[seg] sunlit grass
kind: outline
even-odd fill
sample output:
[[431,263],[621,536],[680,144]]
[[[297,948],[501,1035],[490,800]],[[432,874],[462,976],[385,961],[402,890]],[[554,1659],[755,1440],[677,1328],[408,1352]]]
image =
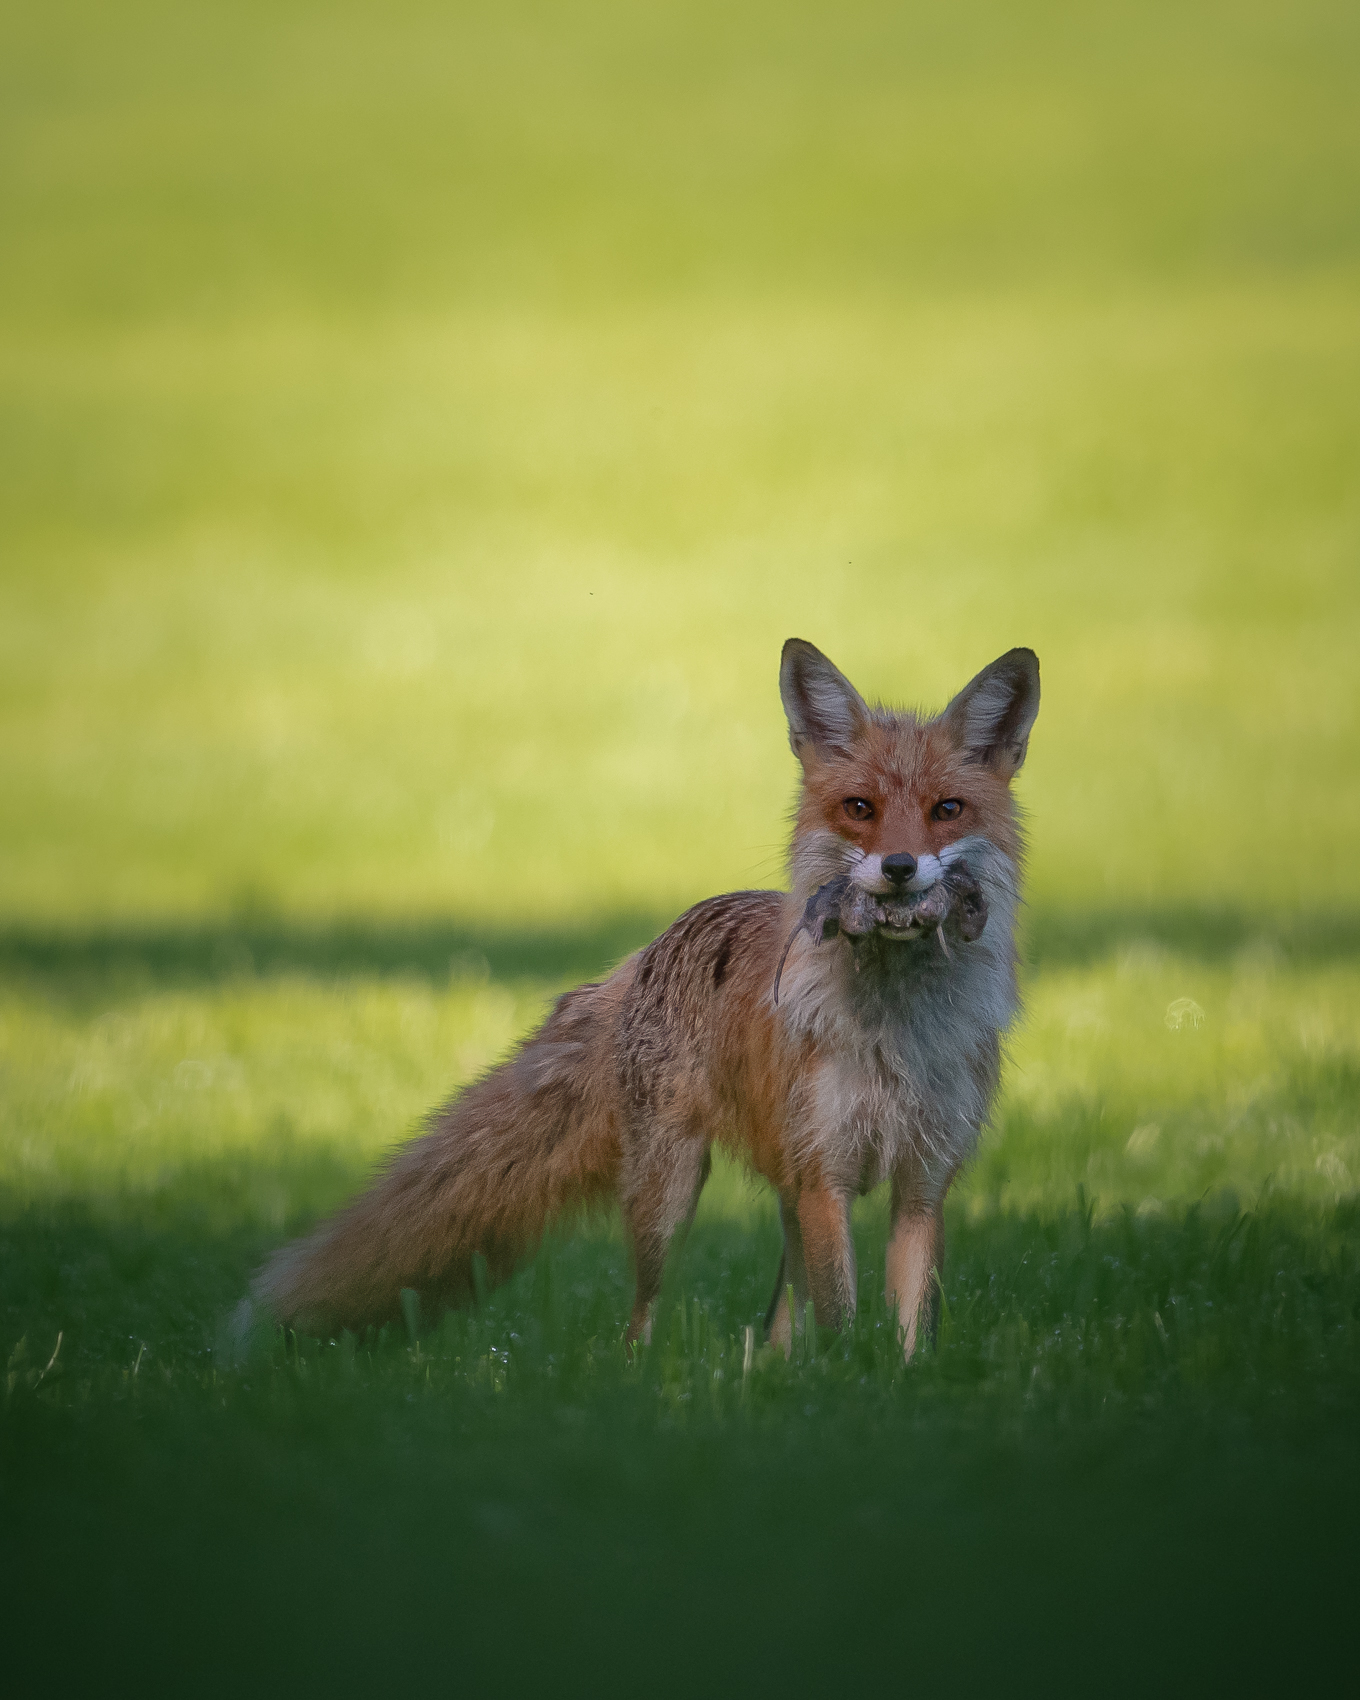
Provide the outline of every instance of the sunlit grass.
[[[489,1067],[544,1011],[555,986],[493,981],[483,973],[472,978],[320,981],[230,974],[216,986],[173,989],[111,985],[73,1002],[12,986],[0,1006],[1,1184],[12,1197],[91,1200],[115,1211],[158,1191],[180,1196],[178,1176],[211,1175],[222,1161],[257,1168],[269,1205],[257,1209],[233,1194],[216,1206],[221,1223],[241,1216],[276,1232],[335,1201],[332,1191],[291,1190],[270,1172],[309,1147],[323,1149],[342,1186],[350,1186],[448,1094]],[[1256,951],[1225,967],[1134,944],[1116,958],[1083,968],[1046,967],[1029,978],[1026,1019],[1015,1037],[995,1123],[960,1191],[971,1208],[1064,1212],[1081,1191],[1098,1210],[1184,1208],[1223,1188],[1247,1205],[1265,1188],[1323,1205],[1354,1196],[1360,1183],[1360,1133],[1354,1116],[1360,1067],[1360,983],[1353,965],[1299,967]]]
[[1358,521],[1350,444],[1360,432],[1360,356],[1350,284],[1269,282],[1229,288],[1150,288],[1133,303],[1045,293],[952,302],[700,303],[590,314],[275,323],[212,335],[153,329],[28,346],[11,357],[11,573],[5,586],[3,756],[8,787],[0,853],[9,910],[44,916],[222,913],[245,901],[310,913],[492,914],[506,922],[629,908],[672,912],[709,891],[778,879],[793,778],[775,686],[779,646],[790,633],[814,638],[871,694],[938,705],[981,664],[1017,641],[1039,650],[1046,697],[1022,791],[1035,816],[1033,894],[1064,905],[1261,900],[1261,834],[1284,833],[1290,853],[1266,900],[1276,910],[1355,901],[1357,723],[1349,680],[1360,617],[1350,560]]
[[[0,14],[0,1585],[10,1610],[4,1670],[27,1691],[147,1684],[171,1671],[174,1692],[458,1691],[771,1690],[1136,1691],[1314,1683],[1353,1610],[1360,1104],[1360,573],[1360,198],[1356,8],[1338,4],[782,4],[243,4],[61,3]],[[450,1092],[498,1059],[565,985],[599,973],[701,896],[779,880],[794,776],[775,690],[780,643],[815,640],[871,695],[934,705],[1013,643],[1040,652],[1045,698],[1020,790],[1032,822],[1025,998],[992,1128],[951,1199],[939,1348],[904,1368],[881,1300],[884,1197],[856,1208],[861,1304],[852,1329],[783,1358],[757,1344],[780,1245],[770,1194],[724,1162],[669,1277],[651,1346],[623,1352],[630,1275],[613,1215],[565,1231],[475,1310],[326,1342],[243,1325],[235,1309],[260,1258],[342,1199]]]

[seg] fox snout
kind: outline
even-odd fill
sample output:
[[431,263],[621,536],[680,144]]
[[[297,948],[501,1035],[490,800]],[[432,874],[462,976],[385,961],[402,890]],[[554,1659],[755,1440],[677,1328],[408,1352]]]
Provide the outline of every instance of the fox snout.
[[[880,894],[900,892],[916,879],[922,866],[922,860],[907,852],[897,852],[884,855],[876,854],[863,855],[856,860],[851,871],[851,876],[855,883],[870,891]],[[927,865],[934,862],[934,858],[926,857],[924,861]]]
[[926,852],[918,856],[905,852],[862,855],[855,861],[849,874],[854,883],[878,895],[899,895],[906,891],[920,892],[933,885],[943,877],[948,866],[964,854],[964,843],[958,842],[943,847],[939,856]]

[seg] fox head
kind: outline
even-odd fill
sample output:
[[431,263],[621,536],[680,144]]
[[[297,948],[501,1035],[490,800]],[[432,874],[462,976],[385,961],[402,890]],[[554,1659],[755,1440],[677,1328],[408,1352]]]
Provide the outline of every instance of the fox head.
[[941,878],[949,862],[980,838],[1016,867],[1021,849],[1018,817],[1009,785],[1023,764],[1040,700],[1039,665],[1031,649],[1014,648],[985,668],[933,719],[868,705],[848,679],[812,644],[792,638],[783,647],[780,684],[792,748],[803,766],[803,787],[794,827],[792,869],[795,892],[803,896],[842,873],[875,893],[919,891]]

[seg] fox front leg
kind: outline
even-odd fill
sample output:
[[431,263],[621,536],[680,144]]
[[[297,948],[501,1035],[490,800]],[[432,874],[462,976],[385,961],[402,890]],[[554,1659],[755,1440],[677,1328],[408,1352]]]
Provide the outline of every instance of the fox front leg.
[[933,1345],[936,1336],[944,1246],[942,1199],[932,1203],[919,1189],[916,1176],[893,1175],[889,1236],[885,1264],[885,1294],[890,1309],[896,1312],[904,1359],[910,1360],[922,1335]]
[[[791,1356],[794,1334],[801,1325],[808,1294],[808,1277],[795,1195],[780,1193],[780,1212],[784,1238],[783,1249],[774,1291],[765,1319],[765,1336],[768,1341],[782,1348],[786,1357]],[[793,1308],[791,1312],[789,1298],[791,1290],[793,1295]]]
[[850,1202],[848,1194],[821,1180],[800,1190],[797,1211],[807,1275],[807,1284],[817,1326],[838,1329],[856,1312],[856,1263],[850,1224]]

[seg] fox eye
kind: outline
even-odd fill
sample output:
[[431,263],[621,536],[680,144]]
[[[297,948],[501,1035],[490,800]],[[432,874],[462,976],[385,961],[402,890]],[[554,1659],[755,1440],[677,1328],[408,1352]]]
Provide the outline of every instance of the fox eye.
[[932,817],[937,820],[955,820],[962,814],[965,804],[959,799],[946,799],[936,804],[932,810]]
[[873,806],[868,800],[858,797],[851,797],[844,800],[843,807],[847,815],[854,820],[862,821],[872,819],[875,813]]

